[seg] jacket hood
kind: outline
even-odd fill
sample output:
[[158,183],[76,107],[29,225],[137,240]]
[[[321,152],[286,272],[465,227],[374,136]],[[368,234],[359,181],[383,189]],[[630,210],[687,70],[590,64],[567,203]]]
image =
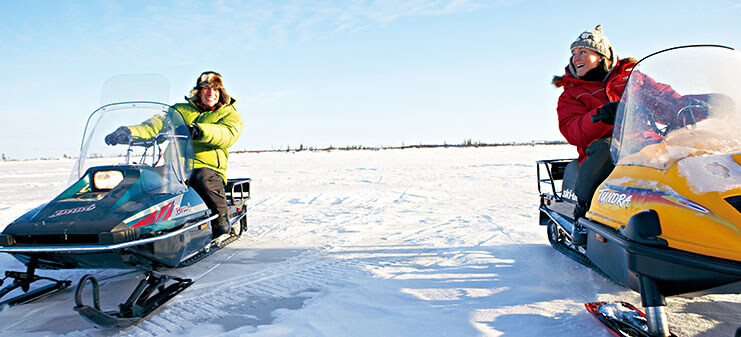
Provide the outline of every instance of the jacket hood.
[[226,105],[230,104],[231,100],[230,96],[225,89],[221,75],[219,73],[208,71],[201,74],[197,80],[194,88],[190,91],[189,96],[193,101],[197,101],[199,93],[202,88],[213,88],[218,90],[220,94],[219,97],[219,101],[222,105]]
[[[561,87],[565,86],[569,82],[578,82],[580,81],[587,82],[575,76],[575,72],[572,73],[573,67],[570,61],[569,62],[565,69],[564,75],[558,76],[553,76],[551,83],[556,87]],[[627,58],[619,59],[614,65],[608,73],[607,77],[611,76],[613,70],[621,66],[622,64],[631,62],[634,63],[638,61],[632,57],[625,57]]]

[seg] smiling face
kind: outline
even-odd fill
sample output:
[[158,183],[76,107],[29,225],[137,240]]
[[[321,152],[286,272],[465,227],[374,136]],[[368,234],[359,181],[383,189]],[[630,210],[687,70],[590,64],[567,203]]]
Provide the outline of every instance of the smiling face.
[[572,62],[578,76],[583,76],[589,71],[595,68],[599,65],[601,60],[605,57],[589,49],[581,48],[575,48],[572,52]]
[[215,88],[210,88],[206,87],[200,89],[200,97],[201,101],[205,106],[212,107],[219,102],[220,94],[219,90]]

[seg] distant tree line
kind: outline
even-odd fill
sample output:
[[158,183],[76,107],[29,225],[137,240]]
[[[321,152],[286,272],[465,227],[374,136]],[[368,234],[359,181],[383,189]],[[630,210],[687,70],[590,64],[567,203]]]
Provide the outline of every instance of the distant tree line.
[[568,144],[564,141],[542,141],[512,142],[488,143],[478,141],[474,141],[470,139],[465,139],[462,143],[456,144],[448,144],[445,142],[442,144],[426,144],[410,145],[392,146],[376,146],[352,145],[337,147],[332,145],[323,148],[311,147],[307,147],[301,144],[297,147],[293,148],[289,145],[284,149],[272,150],[234,150],[229,152],[236,153],[250,153],[273,152],[290,152],[313,151],[329,151],[338,150],[342,151],[359,150],[376,150],[399,149],[422,148],[475,147],[489,147],[512,146],[524,146],[547,145],[557,145]]
[[[327,147],[321,148],[310,146],[305,146],[301,144],[297,147],[291,147],[289,144],[285,149],[271,150],[232,150],[231,153],[251,153],[274,152],[290,152],[313,151],[330,151],[337,150],[341,151],[362,150],[376,150],[399,149],[426,148],[471,147],[489,147],[512,146],[558,145],[567,144],[565,141],[543,141],[511,142],[488,143],[466,139],[458,144],[448,144],[446,141],[441,144],[429,144],[407,145],[403,143],[399,146],[377,146],[351,145],[336,147],[331,145]],[[2,161],[15,161],[15,159],[10,159],[3,152],[2,157]],[[26,160],[53,160],[58,158],[36,158]],[[74,157],[64,154],[62,158],[69,159],[74,159]],[[90,158],[99,158],[103,156],[96,154],[92,154]]]

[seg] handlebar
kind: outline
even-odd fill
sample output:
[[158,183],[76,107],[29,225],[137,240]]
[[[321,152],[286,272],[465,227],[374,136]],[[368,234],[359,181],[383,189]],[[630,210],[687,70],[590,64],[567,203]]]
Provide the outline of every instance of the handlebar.
[[140,139],[135,141],[133,140],[130,141],[131,146],[141,146],[148,147],[153,145],[156,143],[161,143],[167,140],[182,139],[187,139],[189,136],[175,134],[163,133],[158,133],[154,138],[145,140]]
[[593,123],[597,123],[606,119],[608,117],[603,114],[600,113],[598,109],[598,113],[594,115],[593,114],[590,118],[592,122]]
[[595,114],[597,115],[593,115],[589,118],[591,118],[592,123],[596,123],[602,120],[604,118],[599,114]]
[[614,119],[618,113],[621,105],[617,102],[609,102],[604,104],[597,110],[597,114],[590,116],[592,123],[596,123],[601,121],[611,125],[614,123]]

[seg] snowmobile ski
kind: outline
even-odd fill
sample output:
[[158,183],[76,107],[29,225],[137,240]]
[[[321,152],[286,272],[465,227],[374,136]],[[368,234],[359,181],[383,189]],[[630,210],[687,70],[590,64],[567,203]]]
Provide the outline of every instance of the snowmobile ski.
[[[629,303],[620,301],[614,302],[597,302],[585,303],[586,309],[616,336],[621,337],[656,337],[649,333],[648,323],[645,314],[640,310]],[[677,337],[672,332],[669,336]]]
[[[0,282],[1,286],[7,278],[13,279],[13,283],[6,286],[0,290],[0,299],[12,291],[19,288],[24,292],[16,296],[0,302],[0,308],[12,307],[16,305],[28,303],[40,298],[47,296],[62,290],[70,286],[72,281],[66,280],[58,280],[53,278],[40,276],[35,274],[36,267],[38,263],[38,259],[32,258],[27,267],[27,272],[5,271],[5,277]],[[42,280],[53,282],[30,291],[30,284]]]
[[[18,288],[22,289],[24,293],[4,301],[0,302],[0,308],[12,307],[16,305],[28,303],[40,298],[47,296],[62,290],[70,286],[72,281],[66,280],[59,280],[47,277],[42,277],[37,275],[21,272],[5,271],[5,279],[9,278],[13,278],[13,283],[1,289],[0,290],[0,297]],[[42,280],[52,281],[52,283],[29,291],[30,284]]]
[[[130,326],[149,315],[192,284],[192,280],[160,274],[153,271],[147,271],[144,278],[137,286],[126,302],[119,305],[120,311],[102,311],[100,307],[99,294],[99,287],[97,279],[90,275],[83,276],[78,284],[75,295],[76,307],[73,309],[90,322],[101,327],[109,327],[124,328]],[[197,254],[181,263],[178,267],[189,266],[207,257],[241,237],[237,233],[241,234],[241,229],[240,232],[233,231],[212,240],[210,244]],[[91,282],[93,293],[93,307],[89,306],[82,303],[82,291],[87,281]],[[170,285],[165,285],[168,281],[173,281]],[[238,221],[236,226],[242,226]],[[150,295],[156,290],[156,294]]]
[[[81,278],[75,293],[75,310],[84,318],[95,325],[108,328],[124,328],[132,325],[144,318],[159,308],[172,298],[187,288],[194,282],[190,279],[185,279],[157,273],[153,271],[147,271],[144,278],[139,283],[133,292],[125,302],[119,305],[119,311],[102,311],[100,307],[98,281],[91,275],[86,275]],[[93,307],[89,306],[82,303],[82,291],[87,281],[91,282],[93,294]],[[173,281],[168,285],[168,281]]]

